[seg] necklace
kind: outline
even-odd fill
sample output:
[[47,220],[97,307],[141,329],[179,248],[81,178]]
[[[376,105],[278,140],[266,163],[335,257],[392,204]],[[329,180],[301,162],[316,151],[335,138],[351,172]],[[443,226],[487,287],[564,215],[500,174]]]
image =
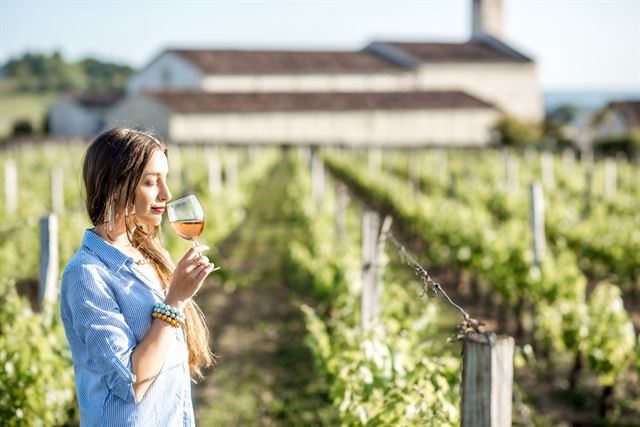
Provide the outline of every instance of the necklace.
[[[116,244],[105,237],[104,237],[93,229],[92,228],[92,232],[100,237],[108,243],[122,251],[123,248],[127,248],[132,247],[132,246],[131,242],[123,246],[119,247],[115,245]],[[134,264],[141,266],[148,264],[152,261],[151,260],[145,257],[140,258],[142,259],[134,260]]]

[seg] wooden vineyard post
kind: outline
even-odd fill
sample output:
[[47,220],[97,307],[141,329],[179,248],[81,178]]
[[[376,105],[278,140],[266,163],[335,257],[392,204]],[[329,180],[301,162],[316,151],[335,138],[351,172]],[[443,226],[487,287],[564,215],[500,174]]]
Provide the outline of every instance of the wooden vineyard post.
[[[399,157],[396,151],[392,150],[384,154],[384,161],[387,165],[393,167],[391,168],[397,169],[399,165]],[[382,152],[381,154],[381,159],[382,157]]]
[[4,180],[5,202],[6,203],[5,207],[8,215],[13,215],[17,212],[18,204],[18,179],[16,163],[12,158],[5,161],[4,168]]
[[452,170],[449,174],[448,186],[447,195],[450,198],[456,198],[457,196],[457,177],[456,175]]
[[228,178],[227,183],[232,187],[236,187],[238,184],[238,157],[235,153],[231,153],[228,157],[227,155],[226,168],[227,172],[226,177]]
[[534,264],[539,267],[544,257],[546,247],[544,221],[544,197],[542,187],[537,183],[532,183],[530,186],[531,204],[531,224],[533,240],[533,244]]
[[511,152],[512,151],[504,151],[505,175],[506,179],[505,186],[506,192],[510,194],[515,194],[517,191],[517,184],[518,180],[517,176],[518,172],[517,166],[518,166]]
[[446,179],[450,176],[448,166],[448,157],[447,152],[444,148],[439,148],[436,152],[436,169],[440,171],[440,175],[444,181]]
[[375,148],[368,149],[368,170],[370,174],[378,174],[382,167],[382,155],[380,150]]
[[382,276],[384,264],[384,245],[386,237],[391,225],[391,216],[385,217],[384,223],[380,227],[380,215],[372,211],[365,211],[362,222],[363,226],[362,255],[363,253],[362,276],[361,323],[361,328],[366,331],[370,329],[377,320],[379,313],[379,299],[382,292]]
[[238,159],[236,153],[228,153],[225,159],[225,185],[232,187],[236,187],[238,184]]
[[570,148],[566,148],[563,152],[563,157],[564,167],[565,169],[570,171],[573,169],[575,161],[575,154],[574,150]]
[[408,182],[410,189],[411,193],[415,195],[420,192],[420,164],[417,156],[410,155],[408,159],[407,167],[408,171]]
[[39,278],[39,307],[41,311],[48,302],[53,302],[57,299],[58,261],[58,218],[54,213],[41,217],[40,222],[40,255]]
[[590,213],[591,207],[591,201],[593,189],[593,168],[592,164],[587,166],[586,165],[585,180],[584,203],[584,208],[582,214],[583,217],[585,217]]
[[318,203],[321,202],[324,195],[325,186],[324,169],[324,165],[322,161],[316,153],[312,152],[311,164],[312,186],[312,192],[314,200]]
[[585,167],[589,166],[593,166],[594,162],[594,155],[593,150],[592,150],[588,148],[584,148],[581,152],[581,162]]
[[255,146],[252,145],[247,148],[248,159],[251,161],[255,160],[258,156],[259,152],[258,148]]
[[511,426],[513,383],[514,338],[508,336],[498,337],[491,335],[480,334],[464,338],[461,415],[461,427],[498,427]]
[[377,319],[379,312],[379,302],[383,287],[383,278],[384,268],[388,261],[385,252],[385,243],[392,224],[392,217],[388,215],[385,217],[378,233],[375,251],[375,277],[376,291],[375,318]]
[[373,319],[374,311],[375,278],[376,276],[374,263],[375,257],[375,242],[379,226],[380,218],[378,214],[372,211],[367,211],[363,214],[362,227],[362,285],[361,308],[361,329],[366,330],[370,328]]
[[300,146],[297,151],[298,155],[298,157],[304,164],[304,165],[308,167],[310,163],[311,153],[311,148],[308,146]]
[[553,155],[548,152],[543,152],[540,157],[541,161],[541,168],[542,182],[546,188],[553,188],[555,185],[555,179],[553,159]]
[[207,151],[208,177],[208,186],[210,194],[215,195],[219,195],[222,190],[221,167],[217,148],[213,148]]
[[346,185],[340,182],[335,186],[337,203],[336,212],[336,221],[335,225],[336,229],[335,233],[336,237],[336,245],[338,248],[342,248],[346,237],[346,214],[348,201],[348,197]]
[[537,153],[535,149],[530,147],[526,147],[524,150],[523,159],[524,157],[524,163],[528,165],[532,164],[535,160],[536,155]]
[[64,177],[62,169],[56,167],[51,173],[51,198],[52,208],[53,212],[58,213],[62,213],[64,210]]
[[616,192],[617,170],[616,162],[610,159],[606,159],[604,165],[604,197],[607,199],[614,197]]

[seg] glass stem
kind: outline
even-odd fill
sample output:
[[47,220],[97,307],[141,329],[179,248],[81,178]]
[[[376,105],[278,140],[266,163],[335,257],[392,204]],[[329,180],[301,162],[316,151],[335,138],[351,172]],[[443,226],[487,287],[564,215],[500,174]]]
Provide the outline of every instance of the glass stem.
[[[192,240],[192,247],[194,248],[198,247],[198,243],[196,239]],[[203,256],[202,255],[198,253],[196,257],[196,259],[200,260],[199,259]]]

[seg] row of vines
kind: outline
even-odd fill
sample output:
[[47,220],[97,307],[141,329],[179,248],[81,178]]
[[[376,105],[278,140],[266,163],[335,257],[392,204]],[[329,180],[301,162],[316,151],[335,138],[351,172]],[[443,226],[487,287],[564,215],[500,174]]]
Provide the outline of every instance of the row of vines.
[[[556,421],[537,408],[531,382],[517,372],[530,372],[529,378],[562,378],[561,386],[575,393],[596,393],[600,403],[599,416],[628,423],[640,416],[640,346],[638,338],[640,323],[640,179],[638,166],[622,161],[579,162],[569,157],[528,152],[432,150],[400,151],[323,150],[314,152],[312,162],[308,149],[282,155],[273,148],[212,148],[170,146],[170,185],[173,195],[197,194],[206,210],[207,226],[201,239],[213,248],[237,228],[250,208],[251,193],[277,162],[291,162],[282,221],[308,230],[287,240],[286,282],[311,288],[315,303],[302,306],[317,373],[326,379],[331,399],[344,425],[457,425],[460,421],[460,343],[446,339],[454,334],[460,317],[437,299],[420,297],[422,285],[402,263],[394,247],[387,245],[380,312],[374,326],[364,331],[360,324],[362,284],[362,214],[366,208],[393,216],[393,231],[431,272],[439,276],[448,292],[465,302],[467,311],[502,333],[517,337],[514,419],[518,425],[551,425]],[[6,190],[0,196],[0,299],[4,312],[0,327],[0,417],[4,425],[59,425],[76,421],[72,363],[55,306],[39,310],[36,303],[39,244],[38,218],[52,210],[50,173],[63,170],[64,211],[59,214],[60,270],[75,252],[89,223],[84,212],[81,179],[83,144],[44,144],[15,147],[0,154],[0,164],[15,163],[18,175],[16,211],[9,211]],[[536,264],[532,249],[529,184],[538,181],[544,184],[546,253]],[[179,258],[189,245],[164,226],[162,239],[173,258]],[[346,188],[351,199],[346,208],[340,206],[336,193]],[[318,173],[318,159],[322,159],[325,173]]]
[[[551,157],[554,178],[545,177],[535,155],[493,152],[437,151],[402,153],[351,152],[342,150],[322,153],[333,179],[347,185],[355,196],[369,207],[394,216],[394,227],[406,237],[420,240],[420,257],[433,269],[454,270],[453,287],[468,281],[474,297],[471,311],[497,319],[498,331],[514,334],[520,345],[517,361],[521,369],[532,370],[542,375],[566,376],[565,387],[576,394],[596,381],[601,406],[593,414],[612,419],[638,416],[637,380],[640,369],[640,346],[631,317],[637,314],[637,292],[640,286],[640,203],[637,166],[618,162],[614,193],[595,183],[603,179],[603,163],[581,164]],[[325,303],[315,310],[307,309],[310,342],[322,370],[333,379],[335,398],[348,423],[357,418],[361,423],[418,425],[427,420],[436,425],[457,423],[459,367],[455,358],[443,363],[442,358],[456,353],[451,349],[443,350],[443,340],[435,341],[437,320],[424,318],[437,307],[416,298],[419,283],[398,285],[401,276],[387,273],[382,301],[384,309],[377,330],[381,335],[358,333],[356,316],[360,267],[357,256],[347,256],[348,247],[357,252],[358,242],[331,247],[332,201],[324,199],[320,205],[309,202],[306,216],[310,231],[308,242],[292,242],[292,257],[313,283]],[[545,182],[546,256],[536,266],[532,251],[528,182]],[[506,156],[521,173],[515,178],[500,167]],[[544,423],[544,417],[531,415],[515,419]],[[430,369],[431,375],[417,368],[419,360]],[[436,390],[423,383],[435,378]],[[300,186],[306,179],[298,177],[295,181]]]

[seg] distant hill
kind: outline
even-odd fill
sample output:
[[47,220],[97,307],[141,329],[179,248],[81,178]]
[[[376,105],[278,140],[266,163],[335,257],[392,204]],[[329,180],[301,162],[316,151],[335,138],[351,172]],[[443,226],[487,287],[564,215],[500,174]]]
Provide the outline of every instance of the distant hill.
[[0,67],[0,91],[4,93],[52,93],[64,91],[76,91],[111,92],[123,90],[127,79],[133,72],[133,68],[127,65],[100,61],[92,58],[88,58],[75,62],[66,61],[58,51],[49,55],[45,54],[27,52],[21,56],[9,60]]
[[545,112],[549,112],[560,106],[568,104],[572,104],[584,111],[592,111],[597,110],[614,100],[640,100],[640,88],[636,90],[553,90],[543,91],[543,99]]

